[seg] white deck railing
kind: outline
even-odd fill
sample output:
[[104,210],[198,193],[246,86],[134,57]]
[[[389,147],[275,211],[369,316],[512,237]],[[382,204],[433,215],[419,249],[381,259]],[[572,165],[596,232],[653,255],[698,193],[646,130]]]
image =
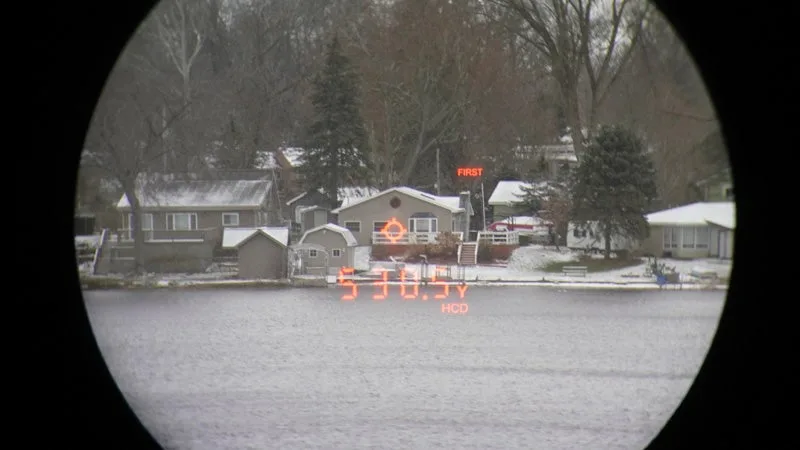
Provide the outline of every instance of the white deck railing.
[[487,242],[492,244],[509,245],[519,245],[519,231],[506,231],[502,232],[484,231],[478,232],[477,242]]
[[[433,244],[437,243],[437,237],[441,232],[406,232],[396,238],[391,233],[373,232],[372,235],[372,243],[375,245],[390,245],[394,244],[403,245],[426,244]],[[452,232],[459,240],[463,240],[463,232]]]
[[[160,242],[202,242],[206,240],[209,232],[215,231],[215,228],[203,228],[205,229],[187,230],[142,230],[145,242],[159,243]],[[119,242],[132,242],[132,230],[128,229],[118,229]]]

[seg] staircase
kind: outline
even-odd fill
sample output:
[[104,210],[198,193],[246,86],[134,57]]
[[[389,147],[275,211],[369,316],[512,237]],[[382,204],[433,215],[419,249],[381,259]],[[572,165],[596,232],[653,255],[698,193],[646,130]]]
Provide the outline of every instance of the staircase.
[[468,265],[473,266],[477,264],[478,242],[465,242],[460,245],[459,257],[458,260],[458,264],[463,265]]

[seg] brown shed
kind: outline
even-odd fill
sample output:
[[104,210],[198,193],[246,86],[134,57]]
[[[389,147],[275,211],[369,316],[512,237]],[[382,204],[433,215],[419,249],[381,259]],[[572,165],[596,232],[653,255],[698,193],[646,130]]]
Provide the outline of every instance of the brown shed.
[[284,227],[262,227],[258,228],[245,228],[225,229],[223,237],[223,248],[237,248],[239,278],[246,279],[285,279],[288,275],[288,247],[289,229]]

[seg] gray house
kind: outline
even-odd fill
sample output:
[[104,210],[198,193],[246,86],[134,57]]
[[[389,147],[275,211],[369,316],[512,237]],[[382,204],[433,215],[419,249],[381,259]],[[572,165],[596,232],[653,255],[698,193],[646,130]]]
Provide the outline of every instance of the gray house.
[[[137,187],[137,195],[140,205],[141,219],[141,228],[145,233],[145,241],[159,243],[187,240],[209,242],[215,247],[221,242],[223,229],[229,227],[252,227],[265,226],[277,220],[273,203],[269,200],[273,182],[266,180],[169,180],[146,181],[142,176]],[[124,193],[117,206],[122,216],[121,240],[131,240],[131,208],[127,197]]]
[[310,267],[328,267],[337,271],[342,267],[352,267],[356,270],[367,270],[369,266],[369,256],[370,250],[368,246],[360,246],[351,231],[343,227],[333,224],[323,224],[305,232],[298,244],[309,248],[306,264]]
[[[247,180],[215,180],[201,179],[193,175],[182,174],[178,175],[141,175],[137,181],[137,195],[140,206],[140,225],[143,232],[143,253],[145,269],[154,272],[193,272],[205,270],[210,264],[215,251],[221,247],[224,229],[231,228],[266,226],[278,219],[271,200],[272,182],[263,179]],[[132,217],[130,205],[127,196],[123,195],[117,204],[117,209],[121,215],[122,228],[117,230],[105,230],[101,236],[99,256],[95,269],[96,273],[127,272],[134,269],[134,245],[131,227]]]
[[338,224],[352,232],[359,245],[375,245],[398,244],[403,245],[435,242],[439,232],[455,232],[465,235],[468,230],[468,219],[474,212],[469,200],[469,193],[463,193],[459,196],[436,196],[408,187],[394,187],[365,198],[350,203],[332,211],[337,217]]
[[236,249],[238,256],[238,273],[240,279],[285,279],[288,275],[288,255],[289,233],[288,228],[268,227],[252,228],[224,229],[222,247],[226,249]]

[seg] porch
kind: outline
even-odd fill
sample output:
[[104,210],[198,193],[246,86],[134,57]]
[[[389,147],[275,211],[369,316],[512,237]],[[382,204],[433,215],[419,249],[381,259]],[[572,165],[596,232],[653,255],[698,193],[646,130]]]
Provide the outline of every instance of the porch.
[[[184,230],[143,230],[144,242],[153,243],[194,242],[199,243],[211,240],[218,236],[219,232],[218,228],[202,228],[204,229]],[[133,231],[130,229],[118,229],[113,237],[109,240],[113,243],[129,244],[133,244]]]
[[[391,232],[387,233],[378,231],[372,233],[372,245],[406,245],[429,244],[433,244],[437,243],[437,237],[441,232],[417,232],[407,231],[401,234],[399,233],[395,234]],[[458,239],[459,241],[463,241],[464,232],[452,232]]]

